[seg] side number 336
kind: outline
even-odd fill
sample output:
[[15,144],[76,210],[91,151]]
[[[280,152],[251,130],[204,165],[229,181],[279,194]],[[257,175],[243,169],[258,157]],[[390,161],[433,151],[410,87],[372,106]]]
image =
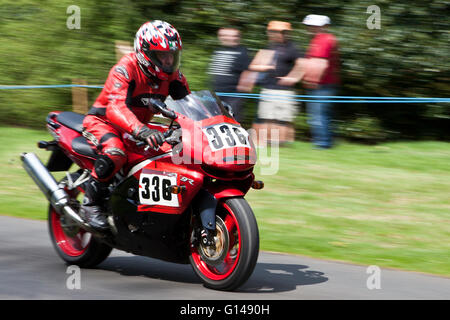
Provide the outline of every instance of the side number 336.
[[140,204],[153,205],[174,206],[178,206],[178,197],[171,193],[170,185],[176,185],[177,180],[176,177],[177,176],[171,177],[163,175],[151,174],[141,174],[140,178],[139,189]]

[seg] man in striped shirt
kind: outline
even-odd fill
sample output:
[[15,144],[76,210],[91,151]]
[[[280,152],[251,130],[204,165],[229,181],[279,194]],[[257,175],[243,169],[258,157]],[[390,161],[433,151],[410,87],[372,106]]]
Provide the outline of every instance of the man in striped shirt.
[[[209,73],[212,81],[212,89],[216,92],[227,92],[234,93],[239,91],[237,87],[241,76],[241,73],[247,69],[250,62],[250,59],[246,48],[240,45],[240,30],[233,28],[221,28],[218,32],[218,38],[222,46],[218,48],[213,53],[209,69]],[[243,113],[242,111],[243,99],[235,97],[222,97],[220,98],[232,107],[235,118],[239,123],[243,120]]]

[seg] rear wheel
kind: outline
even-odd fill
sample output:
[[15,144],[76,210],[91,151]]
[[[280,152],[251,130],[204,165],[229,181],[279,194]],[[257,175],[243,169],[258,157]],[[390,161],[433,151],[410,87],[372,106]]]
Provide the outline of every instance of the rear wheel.
[[241,198],[231,198],[219,203],[216,213],[216,248],[205,247],[200,241],[195,241],[194,232],[191,237],[191,249],[190,262],[195,272],[202,280],[207,287],[219,290],[235,290],[247,281],[253,271],[256,264],[259,252],[259,234],[256,220],[252,210],[245,199]]
[[[92,234],[79,227],[70,219],[60,214],[49,204],[48,217],[48,224],[50,237],[53,245],[59,256],[67,263],[87,268],[96,266],[108,257],[112,249],[111,247],[92,236]],[[82,197],[84,190],[80,187],[75,190],[64,190],[70,195],[70,200],[75,206],[80,205],[76,197]],[[79,177],[79,173],[72,173],[70,178],[74,181]],[[64,178],[61,182],[65,182],[68,178]]]

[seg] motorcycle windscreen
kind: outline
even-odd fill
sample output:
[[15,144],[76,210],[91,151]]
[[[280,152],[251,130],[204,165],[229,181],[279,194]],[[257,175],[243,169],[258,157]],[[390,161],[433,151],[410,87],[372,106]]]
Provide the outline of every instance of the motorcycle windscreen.
[[172,98],[168,97],[165,102],[169,109],[181,114],[194,121],[199,121],[217,116],[224,116],[232,119],[232,117],[222,104],[221,100],[213,93],[206,90],[193,92],[182,99],[174,100]]

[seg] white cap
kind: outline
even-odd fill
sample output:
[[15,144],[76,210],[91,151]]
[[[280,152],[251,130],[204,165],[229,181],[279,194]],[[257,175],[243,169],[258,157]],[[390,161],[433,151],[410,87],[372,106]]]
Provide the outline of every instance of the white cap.
[[330,18],[327,16],[322,15],[310,14],[305,17],[303,21],[303,24],[311,26],[323,26],[331,23]]

